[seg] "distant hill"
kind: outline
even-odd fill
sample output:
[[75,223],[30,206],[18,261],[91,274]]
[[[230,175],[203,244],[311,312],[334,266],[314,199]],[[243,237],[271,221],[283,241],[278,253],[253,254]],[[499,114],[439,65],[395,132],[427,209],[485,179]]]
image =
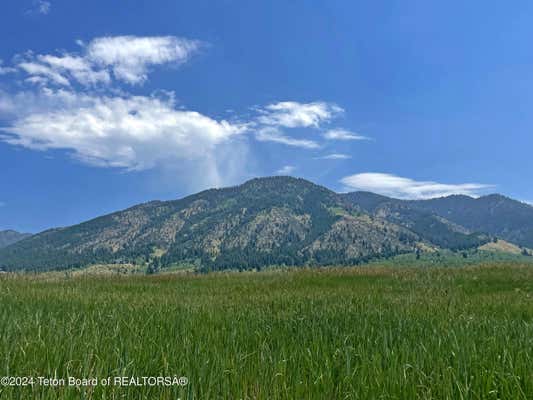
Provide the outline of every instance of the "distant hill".
[[498,195],[493,195],[476,199],[465,196],[453,196],[437,199],[418,201],[399,200],[365,192],[339,194],[308,181],[289,177],[270,177],[254,179],[235,187],[208,190],[174,201],[153,201],[69,227],[52,229],[0,249],[0,267],[12,270],[24,269],[35,270],[62,269],[100,264],[133,264],[146,266],[150,269],[192,267],[201,270],[262,268],[271,265],[316,265],[353,264],[400,254],[446,249],[452,251],[481,248],[496,236],[515,245],[533,248],[533,207]]
[[2,230],[4,231],[0,231],[0,248],[3,248],[31,236],[31,234],[25,233],[20,233],[13,230]]
[[[477,198],[462,195],[458,195],[426,200],[399,200],[364,192],[355,192],[344,195],[347,200],[372,214],[383,216],[390,220],[399,220],[407,223],[413,219],[413,215],[420,216],[425,215],[429,218],[438,219],[455,231],[470,234],[474,232],[482,232],[508,241],[520,246],[533,248],[533,207],[529,205],[498,194],[494,194]],[[432,232],[437,233],[434,227],[431,227]]]
[[410,202],[414,207],[432,212],[466,228],[473,231],[482,231],[522,246],[533,248],[533,207],[529,205],[498,194],[493,194],[477,198],[473,198],[466,196],[452,196],[422,201],[416,201]]
[[458,250],[476,247],[485,243],[491,239],[488,235],[480,231],[473,232],[468,229],[449,220],[422,207],[413,206],[411,202],[394,199],[379,195],[367,192],[356,192],[343,195],[344,199],[353,205],[375,216],[404,227],[410,230],[434,245],[443,248],[454,250]]

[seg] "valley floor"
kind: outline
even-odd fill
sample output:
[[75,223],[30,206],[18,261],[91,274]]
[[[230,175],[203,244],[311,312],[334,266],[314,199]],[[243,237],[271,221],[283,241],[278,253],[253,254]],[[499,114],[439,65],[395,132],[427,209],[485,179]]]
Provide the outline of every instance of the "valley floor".
[[[248,273],[107,276],[49,277],[0,275],[0,376],[66,379],[54,386],[45,383],[11,386],[2,379],[0,399],[377,399],[533,399],[533,265],[500,262],[459,268],[420,268],[380,266]],[[164,385],[123,386],[101,383],[106,377],[188,377],[178,384]],[[100,379],[96,386],[68,386],[69,377]]]

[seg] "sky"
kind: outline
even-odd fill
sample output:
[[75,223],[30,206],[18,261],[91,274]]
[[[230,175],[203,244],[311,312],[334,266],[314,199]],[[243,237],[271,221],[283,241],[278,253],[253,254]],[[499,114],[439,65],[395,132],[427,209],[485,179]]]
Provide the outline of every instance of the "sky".
[[6,0],[0,6],[0,229],[36,232],[53,227],[66,226],[147,201],[175,199],[208,188],[235,185],[257,176],[296,175],[337,191],[367,190],[399,198],[423,199],[458,193],[474,196],[497,192],[524,201],[533,200],[533,188],[528,181],[533,168],[533,106],[533,2],[439,1],[217,1],[131,0],[127,2],[56,0]]

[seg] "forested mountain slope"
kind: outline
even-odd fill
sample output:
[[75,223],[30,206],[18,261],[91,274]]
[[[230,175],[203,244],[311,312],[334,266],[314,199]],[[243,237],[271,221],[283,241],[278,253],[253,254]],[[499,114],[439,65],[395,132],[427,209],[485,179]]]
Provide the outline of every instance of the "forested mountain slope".
[[374,258],[433,248],[459,250],[478,247],[496,237],[524,247],[533,248],[533,207],[499,195],[484,196],[477,199],[465,196],[452,196],[428,200],[400,200],[366,192],[339,194],[305,180],[288,177],[256,178],[236,187],[208,190],[175,201],[153,201],[69,227],[52,229],[29,237],[0,249],[0,267],[12,270],[22,269],[41,270],[81,267],[99,263],[133,263],[163,268],[178,265],[194,266],[199,269],[260,268],[271,265],[322,265],[359,263]]
[[350,263],[359,262],[374,257],[413,251],[422,238],[409,230],[382,219],[370,216],[332,191],[304,180],[287,177],[256,178],[236,187],[209,190],[175,201],[154,201],[70,227],[48,230],[0,251],[0,266],[9,269],[56,269],[85,266],[96,263],[154,262],[163,267],[179,263],[189,263],[201,268],[217,269],[232,268],[259,268],[267,265],[280,264],[293,265]]
[[345,199],[353,204],[375,215],[380,215],[390,220],[401,221],[426,220],[425,226],[431,226],[430,230],[435,234],[439,234],[441,225],[436,222],[434,226],[429,223],[431,219],[437,219],[457,231],[465,233],[481,232],[504,239],[524,247],[533,247],[533,206],[496,194],[474,198],[462,195],[456,195],[426,200],[399,200],[364,192],[355,192],[344,195]]

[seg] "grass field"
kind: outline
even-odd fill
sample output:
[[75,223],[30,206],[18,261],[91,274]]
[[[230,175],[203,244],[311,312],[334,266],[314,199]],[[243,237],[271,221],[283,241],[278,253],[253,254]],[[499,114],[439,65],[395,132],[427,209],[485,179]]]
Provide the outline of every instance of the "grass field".
[[186,376],[190,382],[184,386],[95,386],[89,387],[51,386],[0,387],[0,399],[379,399],[533,399],[533,265],[501,264],[458,268],[414,268],[372,267],[220,274],[108,277],[0,276],[0,376],[79,378],[166,376]]

